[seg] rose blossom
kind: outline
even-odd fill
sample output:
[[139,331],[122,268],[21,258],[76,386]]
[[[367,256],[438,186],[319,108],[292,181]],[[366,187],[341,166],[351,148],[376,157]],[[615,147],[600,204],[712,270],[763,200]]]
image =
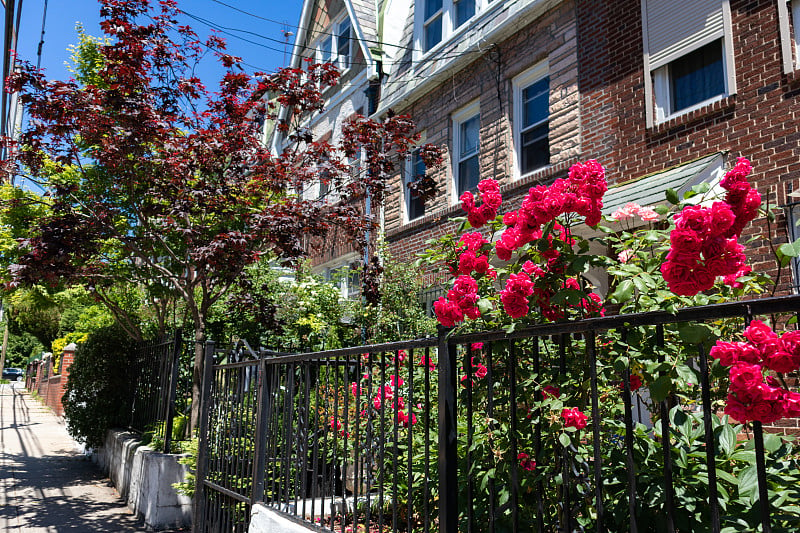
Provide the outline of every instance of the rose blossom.
[[566,408],[562,410],[561,416],[564,420],[564,427],[573,427],[579,430],[586,427],[588,417],[577,408],[568,409]]
[[443,327],[454,327],[458,323],[464,320],[464,315],[460,306],[456,303],[448,300],[444,297],[442,297],[434,303],[434,309],[438,320]]
[[557,399],[561,396],[560,389],[557,387],[552,385],[548,385],[542,388],[543,398],[552,398]]
[[533,471],[536,466],[536,462],[530,459],[530,456],[524,452],[519,452],[517,458],[519,461],[520,467],[528,471]]

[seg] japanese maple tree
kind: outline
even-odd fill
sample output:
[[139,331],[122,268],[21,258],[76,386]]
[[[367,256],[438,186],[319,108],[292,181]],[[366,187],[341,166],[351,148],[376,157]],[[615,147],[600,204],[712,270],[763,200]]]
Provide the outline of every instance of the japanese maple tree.
[[[321,241],[334,226],[360,239],[375,222],[358,208],[367,196],[380,203],[397,163],[418,141],[411,119],[397,115],[380,122],[357,116],[345,125],[338,145],[315,141],[304,124],[324,106],[323,91],[337,82],[339,72],[330,64],[308,64],[302,69],[282,69],[277,74],[248,76],[239,66],[240,59],[225,53],[225,42],[215,35],[202,42],[191,28],[177,25],[178,6],[174,0],[161,0],[155,8],[146,0],[101,0],[101,26],[108,39],[95,41],[74,80],[54,81],[27,63],[9,79],[10,90],[17,92],[31,119],[17,140],[4,139],[11,157],[3,162],[8,173],[24,173],[41,184],[50,195],[50,213],[38,221],[20,243],[22,255],[10,269],[12,286],[40,283],[82,284],[93,290],[99,300],[113,308],[114,303],[103,298],[103,288],[118,282],[138,282],[157,286],[183,300],[193,319],[195,335],[192,426],[196,425],[206,317],[211,305],[222,296],[247,265],[263,257],[291,261],[309,253],[309,243]],[[193,67],[210,49],[227,70],[215,91],[209,91],[195,75]],[[287,145],[281,153],[273,154],[259,139],[259,129],[263,119],[274,120]],[[304,198],[301,190],[320,180],[329,182],[341,199],[333,203]],[[354,175],[347,161],[360,155],[365,171]],[[425,149],[424,153],[431,166],[442,159],[438,149]]]

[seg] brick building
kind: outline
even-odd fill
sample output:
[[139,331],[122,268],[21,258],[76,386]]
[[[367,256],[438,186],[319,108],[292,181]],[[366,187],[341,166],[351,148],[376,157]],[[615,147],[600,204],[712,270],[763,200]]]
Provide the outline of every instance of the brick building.
[[[372,68],[363,79],[381,82],[374,118],[391,111],[411,114],[426,141],[448,147],[445,166],[432,172],[438,186],[437,197],[423,206],[404,185],[425,170],[416,156],[410,158],[387,199],[383,216],[383,233],[391,251],[399,259],[412,260],[427,240],[454,229],[450,217],[461,215],[457,197],[487,176],[499,179],[506,203],[515,209],[530,186],[564,176],[571,163],[596,158],[606,167],[608,180],[616,185],[606,195],[606,212],[629,200],[650,203],[661,198],[666,187],[682,189],[700,181],[718,179],[739,155],[749,157],[755,170],[750,179],[770,205],[787,206],[769,238],[763,221],[757,220],[746,230],[745,238],[754,237],[748,258],[755,269],[770,272],[776,267],[768,252],[767,239],[783,243],[794,232],[793,219],[800,218],[791,193],[800,189],[800,84],[798,42],[800,11],[799,0],[580,0],[382,0],[374,16],[375,42],[360,41]],[[331,106],[328,112],[340,117],[360,105]],[[345,1],[349,13],[355,10],[354,2]],[[302,27],[310,20],[306,8]],[[332,90],[344,95],[345,87]],[[335,256],[324,260],[333,265]]]

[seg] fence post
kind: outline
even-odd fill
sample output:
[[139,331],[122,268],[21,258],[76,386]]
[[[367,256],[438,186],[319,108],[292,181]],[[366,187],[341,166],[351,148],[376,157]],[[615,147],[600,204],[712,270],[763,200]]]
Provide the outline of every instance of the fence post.
[[182,329],[178,328],[175,333],[173,348],[173,352],[171,374],[169,386],[169,395],[166,407],[164,445],[164,453],[169,454],[171,451],[171,445],[173,426],[173,417],[175,413],[176,392],[182,347]]
[[211,394],[212,390],[214,357],[214,341],[207,341],[205,347],[205,359],[203,367],[203,377],[200,400],[201,404],[200,415],[200,425],[198,431],[198,456],[196,470],[196,485],[194,499],[194,515],[192,523],[192,531],[196,533],[205,530],[205,503],[206,503],[204,486],[206,474],[208,447],[209,425],[210,406],[212,399]]
[[263,501],[265,485],[266,443],[268,418],[267,415],[269,411],[267,404],[269,400],[269,389],[267,383],[267,367],[266,360],[262,352],[259,358],[257,384],[257,391],[258,397],[256,419],[256,439],[254,447],[254,455],[255,459],[253,463],[254,472],[252,473],[253,481],[253,492],[251,498],[251,505]]
[[456,347],[448,342],[447,336],[450,330],[439,325],[438,335],[439,389],[438,393],[439,405],[439,455],[438,459],[439,469],[439,524],[441,533],[458,533],[458,471],[457,438],[456,373]]

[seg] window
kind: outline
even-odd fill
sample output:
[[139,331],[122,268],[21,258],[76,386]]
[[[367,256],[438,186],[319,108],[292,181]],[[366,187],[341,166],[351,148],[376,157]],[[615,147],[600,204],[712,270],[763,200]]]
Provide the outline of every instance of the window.
[[352,53],[351,46],[352,41],[351,34],[352,30],[350,20],[345,17],[344,19],[334,23],[325,33],[315,46],[316,52],[316,60],[319,62],[329,62],[333,63],[341,70],[347,69],[350,65]]
[[327,268],[324,271],[324,279],[336,285],[340,290],[340,295],[341,299],[359,299],[361,290],[360,273],[360,264],[354,261],[349,263],[341,264],[335,267]]
[[778,0],[778,13],[782,60],[784,73],[790,73],[796,69],[800,69],[800,0]]
[[411,154],[406,164],[406,170],[404,178],[404,190],[407,221],[411,221],[425,215],[425,207],[423,199],[410,189],[408,188],[408,184],[413,182],[425,176],[426,172],[426,167],[420,155],[420,149],[416,149]]
[[427,52],[445,39],[449,38],[455,31],[469,20],[480,10],[489,4],[491,0],[421,0],[419,12],[416,18],[416,31],[418,46],[423,52]]
[[729,0],[642,0],[645,70],[651,74],[645,78],[645,95],[648,101],[647,114],[647,126],[652,125],[697,108],[735,92]]
[[[800,238],[800,206],[800,202],[795,201],[785,207],[787,215],[788,232],[789,242],[793,242]],[[791,267],[793,279],[792,283],[795,293],[800,293],[800,258],[794,257],[791,261]],[[790,193],[789,197],[796,200],[797,193]]]
[[549,84],[548,67],[546,63],[542,63],[522,73],[513,80],[514,94],[514,138],[517,155],[517,163],[520,177],[548,165],[550,157],[549,138]]
[[480,178],[479,166],[480,122],[480,111],[479,106],[477,102],[454,114],[453,118],[454,130],[453,146],[454,162],[454,173],[457,195],[459,196],[464,192],[476,188]]

